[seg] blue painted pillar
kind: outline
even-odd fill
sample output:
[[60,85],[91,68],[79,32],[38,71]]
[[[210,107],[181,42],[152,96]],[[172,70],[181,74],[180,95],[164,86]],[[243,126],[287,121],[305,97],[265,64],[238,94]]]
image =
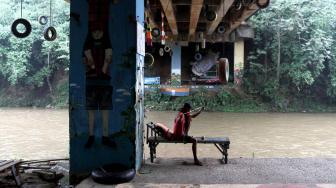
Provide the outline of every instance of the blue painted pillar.
[[[117,163],[133,168],[141,166],[135,162],[143,159],[136,154],[136,148],[141,146],[136,139],[139,123],[142,119],[141,115],[140,104],[135,108],[136,100],[141,92],[142,73],[136,70],[141,70],[143,55],[138,52],[138,46],[137,27],[143,25],[144,5],[143,0],[71,0],[70,40],[70,71],[69,75],[70,89],[69,107],[70,125],[70,181],[74,182],[87,175],[94,169],[106,164]],[[140,85],[140,89],[136,91],[136,83]]]
[[172,56],[171,61],[172,61],[171,65],[171,78],[172,82],[170,82],[174,85],[180,85],[181,83],[181,46],[177,44],[173,44],[171,47],[172,52]]

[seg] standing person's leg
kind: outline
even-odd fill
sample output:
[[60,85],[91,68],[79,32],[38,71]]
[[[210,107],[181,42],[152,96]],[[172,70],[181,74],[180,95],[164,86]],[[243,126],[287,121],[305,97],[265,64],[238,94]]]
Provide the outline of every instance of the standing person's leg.
[[102,139],[102,143],[105,145],[112,147],[116,147],[116,143],[109,138],[109,114],[113,107],[112,102],[112,90],[113,90],[112,86],[103,86],[100,88],[101,96],[100,107],[102,115],[102,129],[103,127],[102,133],[103,131]]
[[86,105],[88,117],[88,121],[89,137],[85,145],[86,148],[90,148],[93,145],[94,141],[94,136],[95,138],[94,131],[95,117],[96,109],[98,108],[97,103],[95,100],[96,96],[96,95],[94,87],[86,85]]
[[109,127],[109,111],[107,110],[101,110],[102,114],[103,131],[103,137],[108,137],[109,135],[109,129],[108,131]]
[[94,142],[94,130],[95,114],[95,110],[88,110],[88,116],[89,132],[89,137],[85,145],[86,148],[90,148]]

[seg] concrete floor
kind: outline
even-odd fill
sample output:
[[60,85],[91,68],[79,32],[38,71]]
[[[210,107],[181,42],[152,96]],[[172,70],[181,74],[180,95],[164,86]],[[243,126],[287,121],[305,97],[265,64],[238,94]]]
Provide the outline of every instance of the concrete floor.
[[[336,188],[336,158],[260,158],[256,159],[250,158],[243,158],[229,159],[229,163],[225,165],[221,164],[219,160],[206,158],[200,159],[205,166],[196,166],[192,164],[192,159],[188,158],[159,158],[152,164],[147,161],[133,181],[128,184],[123,184],[116,187],[207,187],[239,187],[290,188],[294,187],[299,188],[317,187]],[[87,179],[77,186],[78,188],[87,187],[97,188],[100,187],[112,187],[95,184],[91,179]],[[267,183],[266,187],[260,186]]]

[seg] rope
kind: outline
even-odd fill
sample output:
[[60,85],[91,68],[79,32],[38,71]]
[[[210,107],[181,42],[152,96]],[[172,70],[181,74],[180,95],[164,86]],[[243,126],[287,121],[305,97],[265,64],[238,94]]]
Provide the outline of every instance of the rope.
[[50,25],[52,25],[52,12],[51,8],[52,0],[50,0]]
[[22,8],[23,0],[21,0],[21,19],[22,17]]

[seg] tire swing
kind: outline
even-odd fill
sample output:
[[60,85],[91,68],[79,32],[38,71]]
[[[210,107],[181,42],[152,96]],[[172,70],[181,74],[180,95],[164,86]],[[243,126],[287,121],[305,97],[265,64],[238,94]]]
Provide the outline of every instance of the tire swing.
[[38,18],[38,22],[42,25],[46,25],[48,23],[48,19],[47,16],[39,16]]
[[[29,21],[23,18],[22,17],[22,0],[21,1],[21,18],[18,19],[14,21],[11,27],[11,30],[14,36],[18,38],[24,38],[30,35],[32,28],[32,27]],[[24,32],[19,32],[17,27],[20,23],[21,24],[24,26],[25,30]]]
[[52,23],[52,19],[51,4],[51,0],[50,1],[50,20],[49,25],[46,29],[45,27],[44,34],[44,36],[45,40],[50,41],[54,41],[57,37],[57,33],[56,29],[52,26],[51,27]]
[[243,4],[242,4],[241,0],[236,0],[234,3],[234,9],[237,11],[241,10],[243,8]]
[[118,184],[128,182],[132,180],[136,174],[135,169],[126,167],[126,166],[119,164],[108,164],[110,165],[105,165],[92,171],[91,175],[93,180],[98,183],[103,184],[108,184],[106,185],[113,184]]
[[149,68],[153,66],[155,61],[153,55],[150,53],[145,53],[145,58],[144,65],[145,63],[145,68]]
[[266,2],[262,4],[260,1],[261,0],[256,0],[256,3],[258,7],[262,9],[268,7],[268,6],[270,2],[270,0],[266,0]]
[[202,54],[199,52],[198,52],[194,55],[194,59],[197,61],[203,60],[202,59]]

